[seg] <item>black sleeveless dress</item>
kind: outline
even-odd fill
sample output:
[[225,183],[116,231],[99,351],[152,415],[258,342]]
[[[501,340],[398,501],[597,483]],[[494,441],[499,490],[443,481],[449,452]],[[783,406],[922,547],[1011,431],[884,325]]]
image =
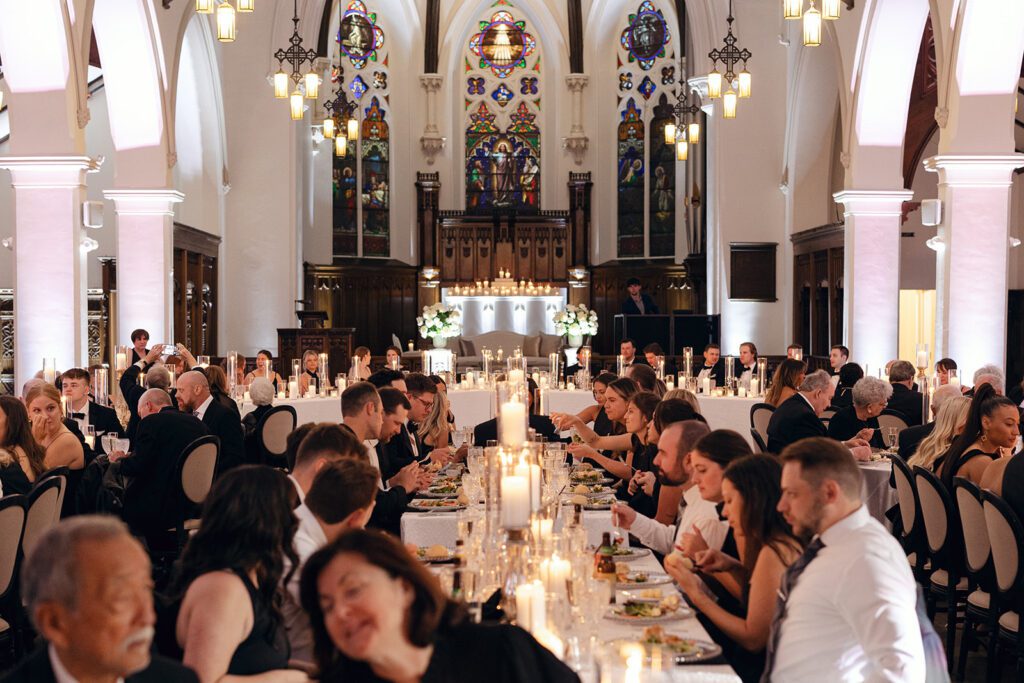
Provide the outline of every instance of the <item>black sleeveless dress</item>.
[[246,639],[238,645],[231,659],[227,673],[231,675],[255,675],[269,671],[287,668],[290,652],[285,632],[279,618],[273,612],[271,606],[267,604],[245,573],[234,569],[235,574],[242,581],[248,591],[253,610],[254,620],[252,630]]
[[603,406],[601,406],[595,418],[593,424],[593,431],[599,436],[608,436],[614,434],[615,428],[615,424],[610,420],[606,414]]

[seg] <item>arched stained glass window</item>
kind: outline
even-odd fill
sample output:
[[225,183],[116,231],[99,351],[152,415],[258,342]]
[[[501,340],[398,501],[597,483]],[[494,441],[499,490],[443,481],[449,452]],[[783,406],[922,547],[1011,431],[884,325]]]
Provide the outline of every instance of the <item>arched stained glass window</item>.
[[349,100],[356,103],[359,122],[358,140],[350,141],[344,158],[335,154],[333,164],[333,256],[338,257],[390,257],[390,187],[389,56],[386,50],[386,35],[376,12],[371,12],[363,0],[338,0],[341,6],[340,18],[332,63],[332,90],[336,89],[343,78]]
[[466,146],[466,210],[470,213],[488,213],[496,209],[512,209],[533,214],[540,209],[540,130],[536,122],[541,107],[540,84],[540,55],[534,33],[525,19],[518,18],[513,5],[506,0],[498,0],[477,23],[478,31],[470,37],[464,59],[464,99]]
[[619,258],[672,256],[674,252],[676,164],[674,146],[664,143],[664,127],[672,113],[671,103],[676,99],[676,67],[671,32],[663,14],[651,0],[643,0],[634,12],[630,12],[620,36],[617,54],[617,204],[618,229],[617,254]]

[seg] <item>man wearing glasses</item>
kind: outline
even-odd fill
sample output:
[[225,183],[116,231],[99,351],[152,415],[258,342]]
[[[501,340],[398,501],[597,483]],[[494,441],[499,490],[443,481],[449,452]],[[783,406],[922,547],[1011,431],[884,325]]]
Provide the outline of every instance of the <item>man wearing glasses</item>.
[[446,464],[452,459],[449,450],[445,447],[429,450],[418,435],[418,425],[429,415],[437,396],[437,387],[430,378],[420,373],[410,373],[405,377],[406,393],[411,406],[407,424],[402,425],[400,433],[391,439],[385,446],[388,452],[388,459],[392,469],[398,470],[413,462],[423,462],[428,461]]

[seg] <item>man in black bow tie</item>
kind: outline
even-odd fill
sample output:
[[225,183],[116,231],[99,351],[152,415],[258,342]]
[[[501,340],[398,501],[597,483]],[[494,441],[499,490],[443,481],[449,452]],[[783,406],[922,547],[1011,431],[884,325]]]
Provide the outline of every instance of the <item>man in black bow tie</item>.
[[124,431],[113,409],[99,404],[91,400],[89,395],[91,375],[87,370],[80,368],[73,368],[64,372],[62,376],[62,392],[67,400],[67,417],[77,422],[80,429],[84,435],[87,431],[86,426],[92,426],[97,434],[114,434],[120,437],[124,437]]

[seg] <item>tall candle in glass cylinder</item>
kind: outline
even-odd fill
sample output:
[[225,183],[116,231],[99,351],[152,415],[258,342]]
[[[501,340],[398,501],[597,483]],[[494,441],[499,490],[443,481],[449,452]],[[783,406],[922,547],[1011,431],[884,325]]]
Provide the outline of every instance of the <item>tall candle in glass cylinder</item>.
[[756,362],[756,378],[758,382],[758,391],[751,392],[755,394],[764,393],[767,389],[767,358],[758,358]]
[[530,515],[530,500],[529,483],[526,477],[512,474],[503,476],[500,481],[501,511],[501,527],[507,529],[520,529],[528,527]]
[[527,428],[527,413],[526,404],[518,401],[508,401],[500,405],[499,418],[499,444],[508,447],[518,447],[526,442]]
[[236,351],[229,351],[226,361],[227,370],[226,371],[229,396],[234,397],[236,393],[237,373],[237,357],[238,355]]
[[692,378],[693,360],[693,347],[683,347],[683,374],[686,379]]
[[735,379],[735,360],[733,356],[729,355],[724,357],[725,377],[724,382],[726,389],[730,389]]
[[616,356],[616,372],[617,376],[622,377],[624,376],[625,362],[624,358],[621,354]]

